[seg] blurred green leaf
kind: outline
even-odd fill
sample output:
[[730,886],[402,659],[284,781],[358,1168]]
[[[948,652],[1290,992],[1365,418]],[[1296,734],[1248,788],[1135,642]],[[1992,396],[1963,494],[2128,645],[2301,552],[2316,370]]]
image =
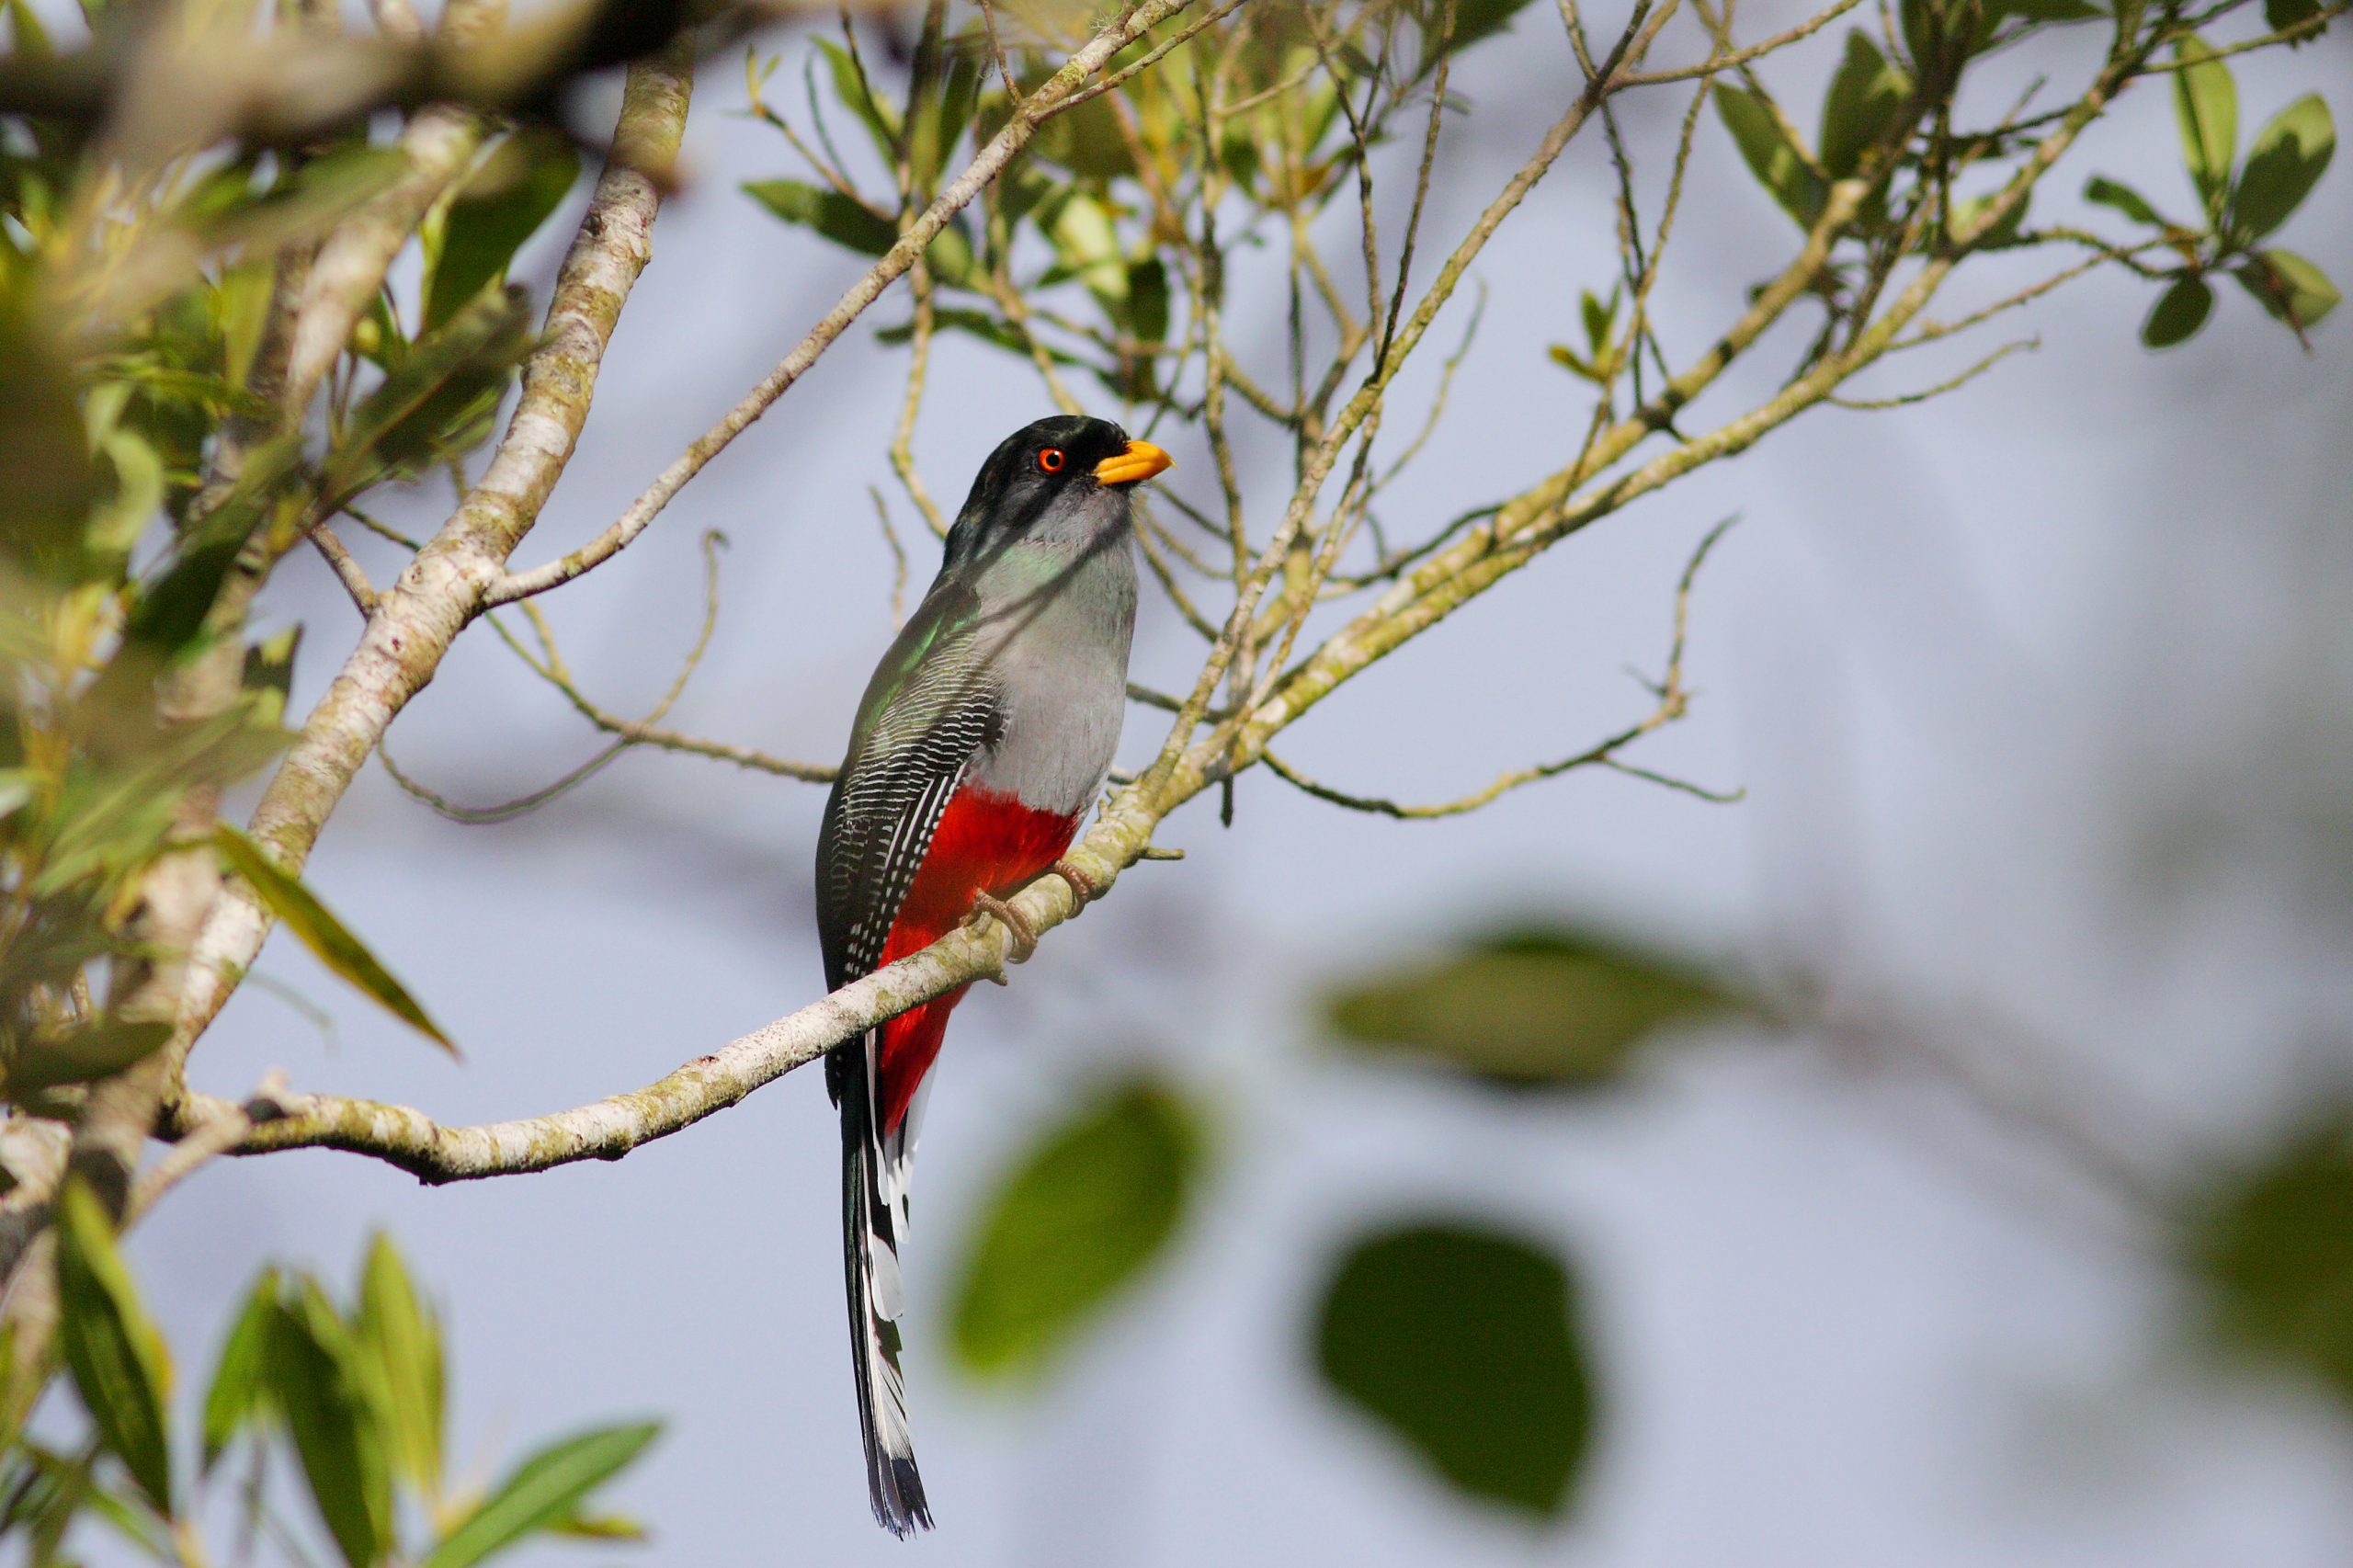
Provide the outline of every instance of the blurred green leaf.
[[1809,227],[1819,218],[1826,199],[1826,185],[1822,176],[1779,124],[1763,100],[1745,89],[1720,83],[1713,87],[1717,110],[1751,171],[1780,207],[1802,225]]
[[459,190],[441,221],[426,288],[423,331],[436,331],[493,283],[503,281],[515,253],[559,207],[578,179],[581,157],[573,143],[551,134],[523,133],[508,137]]
[[1116,1293],[1145,1271],[1176,1234],[1200,1175],[1204,1140],[1201,1114],[1170,1085],[1142,1077],[1109,1085],[1046,1132],[1020,1157],[986,1205],[956,1294],[951,1342],[960,1362],[975,1376],[1004,1378],[1039,1375]]
[[358,1321],[358,1340],[378,1360],[390,1400],[387,1437],[396,1468],[428,1495],[438,1494],[442,1475],[445,1381],[441,1335],[438,1323],[419,1297],[390,1237],[380,1231],[371,1240],[363,1270]]
[[2238,116],[2235,85],[2229,68],[2201,39],[2190,34],[2176,41],[2176,56],[2181,66],[2171,74],[2186,165],[2211,210],[2229,188],[2236,144]]
[[1684,964],[1630,947],[1614,937],[1545,927],[1506,934],[1426,965],[1397,967],[1342,988],[1326,999],[1330,1023],[1343,1040],[1375,1051],[1427,1059],[1477,1075],[1511,1083],[1580,1085],[1606,1081],[1619,1074],[1634,1045],[1663,1027],[1740,1009],[1740,1000]]
[[643,1423],[591,1431],[548,1446],[524,1460],[424,1559],[421,1568],[466,1568],[536,1531],[565,1527],[578,1531],[577,1506],[591,1491],[634,1460],[659,1433],[659,1424]]
[[57,583],[75,581],[87,570],[82,525],[97,489],[81,415],[65,358],[51,338],[23,285],[0,292],[0,472],[8,475],[5,493],[0,493],[0,557],[19,570]]
[[404,988],[344,924],[329,911],[296,879],[283,870],[239,830],[223,822],[215,825],[214,844],[227,867],[247,881],[268,907],[322,963],[454,1055],[457,1048]]
[[1891,131],[1911,94],[1912,83],[1901,67],[1887,60],[1867,33],[1859,28],[1848,31],[1841,62],[1834,75],[1824,104],[1820,134],[1822,169],[1832,180],[1855,174],[1863,152]]
[[2275,247],[2255,253],[2233,273],[2266,311],[2301,334],[2320,323],[2335,309],[2342,296],[2322,269],[2300,255]]
[[1996,21],[2003,17],[2015,17],[2036,25],[2063,25],[2103,18],[2109,14],[2087,0],[1988,0],[1989,19]]
[[323,233],[324,229],[412,173],[409,154],[398,148],[349,142],[293,162],[275,187],[256,199],[222,201],[215,197],[182,210],[178,217],[198,229],[204,244],[216,247],[241,246],[260,252]]
[[[2030,187],[1996,223],[1992,225],[1977,241],[1982,247],[1993,249],[2014,244],[2019,235],[2031,207],[2032,191]],[[2001,192],[1994,191],[1956,203],[1952,220],[1957,233],[1968,233],[2001,198]]]
[[908,154],[918,192],[931,191],[949,154],[972,119],[983,72],[983,56],[972,40],[949,40],[939,52],[945,56],[944,65],[926,70],[926,88],[908,126]]
[[55,1205],[55,1231],[58,1247],[59,1332],[63,1358],[101,1438],[125,1466],[152,1506],[166,1518],[173,1513],[169,1442],[165,1414],[172,1377],[165,1345],[142,1306],[134,1283],[116,1247],[113,1222],[88,1187],[77,1177],[68,1180]]
[[2095,176],[2087,183],[2084,196],[2088,201],[2108,206],[2133,221],[2147,225],[2161,228],[2174,227],[2145,199],[2131,187],[2104,176]]
[[110,1076],[153,1053],[171,1038],[172,1027],[165,1022],[98,1018],[53,1037],[36,1034],[25,1040],[6,1064],[1,1092],[11,1099],[66,1085],[94,1082]]
[[384,1402],[369,1387],[362,1356],[347,1328],[313,1281],[299,1282],[292,1299],[278,1304],[263,1364],[273,1403],[286,1421],[318,1513],[349,1568],[369,1568],[389,1555],[392,1543],[392,1500],[381,1420]]
[[2234,229],[2246,240],[2259,239],[2276,230],[2302,203],[2332,160],[2335,140],[2334,121],[2323,98],[2309,94],[2288,106],[2258,135],[2232,197],[2231,212]]
[[[745,182],[742,188],[784,222],[810,228],[836,244],[862,255],[880,256],[889,251],[901,236],[894,222],[837,191],[789,178]],[[961,285],[970,276],[974,261],[970,238],[961,224],[952,221],[939,231],[925,252],[925,260],[938,281],[949,286]]]
[[321,470],[320,508],[329,513],[381,479],[412,473],[467,449],[482,437],[516,365],[530,348],[527,297],[517,286],[480,295],[464,306],[439,331],[422,335],[353,412]]
[[1323,1296],[1315,1327],[1315,1358],[1324,1380],[1344,1399],[1366,1412],[1463,1493],[1552,1518],[1563,1513],[1590,1448],[1596,1412],[1594,1380],[1574,1311],[1570,1278],[1561,1260],[1539,1244],[1477,1223],[1428,1221],[1389,1227],[1358,1240],[1342,1254]]
[[838,244],[865,255],[881,256],[895,244],[900,234],[892,221],[840,192],[791,178],[744,182],[743,189],[784,222],[811,228]]
[[266,1359],[283,1287],[275,1268],[264,1268],[249,1290],[243,1308],[223,1342],[202,1411],[202,1470],[208,1472],[240,1431],[266,1408]]
[[813,40],[825,60],[838,101],[854,114],[866,128],[886,166],[896,165],[899,123],[896,112],[871,89],[858,65],[844,48],[829,40],[821,38]]
[[2177,278],[2159,297],[2142,328],[2143,345],[2154,350],[2174,347],[2193,337],[2208,321],[2213,301],[2211,289],[2201,277],[2185,276]]
[[256,697],[254,710],[256,722],[274,727],[283,724],[291,681],[294,659],[301,642],[302,628],[297,623],[247,646],[242,685]]
[[2222,1346],[2296,1368],[2320,1381],[2341,1402],[2353,1405],[2353,1128],[2336,1119],[2286,1142],[2256,1165],[2229,1173],[2186,1219],[2181,1245],[2193,1275],[2207,1285],[2211,1329]]
[[1048,235],[1058,252],[1061,271],[1074,278],[1114,312],[1125,304],[1129,285],[1128,266],[1108,206],[1082,193],[1073,192],[1064,197],[1048,225]]
[[[2308,22],[2323,10],[2322,0],[2265,0],[2265,16],[2267,27],[2273,32],[2283,31]],[[2290,47],[2298,47],[2305,39],[2291,40]],[[2324,23],[2323,28],[2305,37],[2318,36],[2318,32],[2326,29]]]

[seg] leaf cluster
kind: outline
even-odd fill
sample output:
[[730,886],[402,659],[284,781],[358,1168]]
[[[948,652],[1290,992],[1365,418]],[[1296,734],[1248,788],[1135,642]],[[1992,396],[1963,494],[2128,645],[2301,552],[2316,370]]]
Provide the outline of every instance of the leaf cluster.
[[642,1535],[629,1520],[588,1512],[595,1493],[641,1455],[659,1429],[646,1422],[597,1428],[539,1447],[484,1486],[452,1480],[446,1456],[448,1381],[442,1326],[388,1237],[370,1242],[352,1300],[341,1305],[316,1278],[266,1269],[251,1287],[218,1352],[201,1405],[199,1438],[192,1454],[173,1436],[173,1362],[118,1248],[106,1211],[78,1181],[58,1201],[62,1348],[88,1435],[61,1449],[20,1438],[0,1461],[0,1541],[17,1540],[34,1563],[60,1562],[70,1529],[92,1518],[158,1562],[188,1562],[208,1494],[233,1486],[247,1532],[297,1540],[295,1522],[278,1517],[264,1477],[273,1470],[293,1473],[316,1528],[348,1568],[409,1562],[424,1568],[470,1568],[549,1534],[616,1540]]

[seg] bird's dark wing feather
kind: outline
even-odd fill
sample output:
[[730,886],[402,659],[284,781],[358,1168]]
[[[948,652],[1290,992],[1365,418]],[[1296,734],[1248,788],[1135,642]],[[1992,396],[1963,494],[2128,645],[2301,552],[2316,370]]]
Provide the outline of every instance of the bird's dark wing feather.
[[975,755],[995,736],[1000,719],[996,693],[972,653],[978,608],[969,589],[945,585],[925,599],[877,670],[860,706],[851,745],[826,806],[818,848],[817,902],[820,934],[828,987],[837,987],[873,971],[943,811]]

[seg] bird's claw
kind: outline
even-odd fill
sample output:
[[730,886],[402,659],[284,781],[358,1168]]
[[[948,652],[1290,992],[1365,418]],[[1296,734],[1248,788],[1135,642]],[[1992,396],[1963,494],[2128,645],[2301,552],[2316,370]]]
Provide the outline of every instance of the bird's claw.
[[1103,890],[1095,879],[1066,858],[1058,858],[1051,869],[1052,873],[1059,876],[1071,886],[1078,906],[1084,907],[1100,896]]
[[1038,940],[1037,933],[1027,919],[1006,902],[985,892],[974,894],[973,915],[984,914],[996,919],[1006,926],[1011,938],[1008,959],[1013,963],[1026,962],[1035,950]]

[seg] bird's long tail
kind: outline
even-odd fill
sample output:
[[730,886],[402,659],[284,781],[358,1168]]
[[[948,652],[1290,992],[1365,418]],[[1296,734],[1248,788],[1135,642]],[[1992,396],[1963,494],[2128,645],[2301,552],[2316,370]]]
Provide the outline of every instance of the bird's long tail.
[[852,1041],[835,1080],[843,1129],[844,1232],[847,1290],[856,1383],[873,1509],[880,1524],[903,1539],[933,1525],[915,1460],[900,1354],[899,1321],[903,1306],[898,1242],[907,1218],[904,1196],[907,1148],[902,1132],[884,1137],[877,1127],[870,1051]]

